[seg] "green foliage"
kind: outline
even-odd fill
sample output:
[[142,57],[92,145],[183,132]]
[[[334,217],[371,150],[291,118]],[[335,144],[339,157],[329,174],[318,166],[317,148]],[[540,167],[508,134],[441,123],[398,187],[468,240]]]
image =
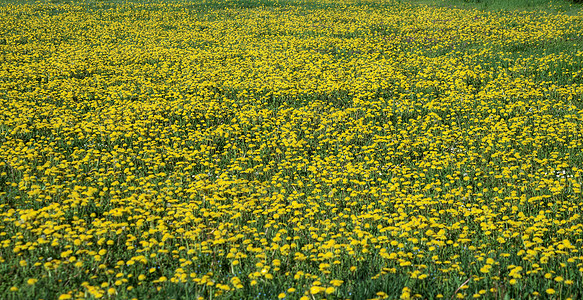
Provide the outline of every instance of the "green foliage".
[[[432,5],[447,6],[453,5],[461,7],[494,10],[541,10],[555,12],[566,12],[573,14],[580,10],[582,1],[580,0],[435,0],[433,1],[423,1],[423,3]],[[410,2],[418,2],[414,0]]]
[[581,298],[583,289],[583,190],[583,20],[577,6],[557,1],[455,1],[301,0],[27,1],[4,1],[0,8],[0,293],[2,299],[136,298],[141,299],[268,299],[475,298],[498,299]]

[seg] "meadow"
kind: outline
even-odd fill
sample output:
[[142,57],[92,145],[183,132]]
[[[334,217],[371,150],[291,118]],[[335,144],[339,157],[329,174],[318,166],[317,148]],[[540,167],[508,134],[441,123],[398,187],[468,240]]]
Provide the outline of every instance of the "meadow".
[[482,1],[455,6],[449,0],[433,6],[417,1],[365,0],[261,0],[55,1],[2,1],[0,9],[0,299],[456,299],[582,299],[583,284],[583,11],[574,4],[549,4],[542,9],[484,9]]

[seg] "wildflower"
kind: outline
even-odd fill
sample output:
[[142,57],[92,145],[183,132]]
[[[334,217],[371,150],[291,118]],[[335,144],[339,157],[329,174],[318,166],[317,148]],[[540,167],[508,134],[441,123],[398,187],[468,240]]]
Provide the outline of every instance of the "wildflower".
[[318,286],[312,286],[310,289],[310,293],[313,294],[318,294],[320,291],[320,287]]
[[331,279],[330,284],[331,284],[336,287],[338,287],[342,285],[344,281],[336,279],[332,280]]

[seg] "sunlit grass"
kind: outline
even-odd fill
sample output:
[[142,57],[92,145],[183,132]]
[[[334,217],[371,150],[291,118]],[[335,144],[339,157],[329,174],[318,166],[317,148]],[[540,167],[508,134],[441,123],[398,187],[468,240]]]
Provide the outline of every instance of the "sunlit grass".
[[3,2],[0,13],[0,294],[7,299],[102,298],[347,299],[394,298],[578,299],[583,296],[583,224],[581,220],[583,172],[583,14],[576,9],[510,10],[395,1],[324,1],[226,0],[130,2],[108,1]]
[[581,0],[409,0],[408,2],[425,5],[448,7],[453,6],[457,8],[488,10],[495,10],[532,11],[542,11],[555,13],[558,12],[571,15],[574,15],[581,10]]

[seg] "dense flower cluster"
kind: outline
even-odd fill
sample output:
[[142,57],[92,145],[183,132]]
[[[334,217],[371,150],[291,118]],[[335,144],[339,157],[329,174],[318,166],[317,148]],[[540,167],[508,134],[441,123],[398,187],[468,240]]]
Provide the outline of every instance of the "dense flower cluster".
[[16,298],[216,298],[428,298],[581,297],[583,288],[583,201],[583,15],[551,14],[539,12],[487,12],[423,6],[381,0],[341,1],[325,0],[271,1],[263,0],[167,1],[152,2],[41,2],[0,6],[0,294]]

